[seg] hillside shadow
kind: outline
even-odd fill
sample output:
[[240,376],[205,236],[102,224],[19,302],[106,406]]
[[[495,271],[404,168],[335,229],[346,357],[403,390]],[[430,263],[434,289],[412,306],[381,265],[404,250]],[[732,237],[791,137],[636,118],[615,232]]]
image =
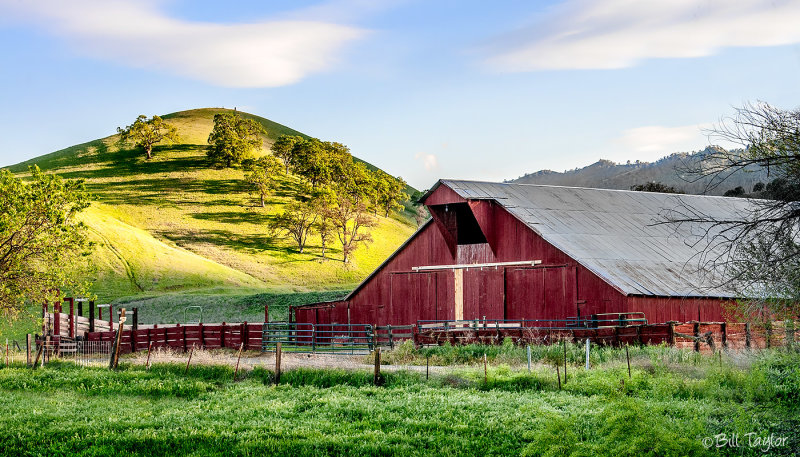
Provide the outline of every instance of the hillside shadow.
[[87,182],[87,189],[105,203],[113,204],[122,203],[153,204],[163,204],[166,200],[176,204],[199,204],[205,206],[226,205],[224,206],[238,205],[239,202],[224,198],[207,201],[201,200],[186,199],[186,194],[225,195],[246,193],[246,185],[241,180],[233,179],[211,179],[201,180],[190,178],[161,178],[147,179],[132,179],[116,184]]
[[208,220],[236,224],[243,223],[262,224],[266,225],[267,222],[274,218],[269,215],[258,212],[248,211],[223,211],[219,212],[204,212],[192,214],[191,217],[195,219],[204,220]]
[[276,245],[276,238],[268,234],[260,235],[243,235],[231,231],[218,229],[194,231],[156,231],[157,234],[172,241],[181,246],[198,243],[203,243],[220,246],[225,246],[236,250],[254,254],[267,251],[276,253],[289,254],[293,253],[291,248]]

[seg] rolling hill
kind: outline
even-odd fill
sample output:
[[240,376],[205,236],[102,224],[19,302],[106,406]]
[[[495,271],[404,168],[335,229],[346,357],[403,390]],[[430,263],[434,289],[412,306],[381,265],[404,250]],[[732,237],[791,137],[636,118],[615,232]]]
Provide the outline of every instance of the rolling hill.
[[[702,194],[706,189],[707,181],[702,180],[695,182],[679,172],[682,167],[709,153],[713,147],[691,153],[675,153],[651,163],[643,162],[620,164],[602,159],[595,163],[585,167],[561,172],[546,170],[530,173],[507,182],[526,184],[537,184],[629,190],[632,186],[649,182],[660,182],[692,194]],[[757,170],[739,171],[730,176],[720,185],[710,190],[709,195],[722,195],[725,191],[740,186],[749,192],[757,182],[767,183],[770,179],[765,170]]]
[[[360,281],[414,232],[416,225],[408,214],[400,213],[388,218],[379,217],[379,224],[372,232],[375,242],[357,249],[352,266],[345,266],[336,245],[328,252],[333,259],[321,261],[319,239],[310,239],[305,253],[298,254],[290,241],[271,235],[265,224],[291,200],[300,183],[299,178],[289,175],[280,182],[277,191],[267,199],[267,208],[261,208],[257,196],[250,192],[243,180],[244,170],[211,167],[205,154],[206,139],[213,126],[213,115],[226,110],[207,108],[164,115],[164,119],[178,127],[181,143],[170,146],[156,146],[152,160],[147,161],[140,150],[120,146],[115,135],[74,146],[9,167],[17,175],[26,176],[29,164],[70,179],[84,178],[93,197],[93,205],[81,215],[96,245],[93,256],[97,271],[93,273],[94,291],[100,302],[130,303],[139,306],[143,322],[160,320],[168,315],[177,319],[178,311],[202,298],[211,316],[229,320],[249,317],[234,313],[220,312],[215,304],[241,303],[253,314],[263,316],[263,302],[292,303],[281,297],[287,294],[311,300],[336,296]],[[258,116],[240,113],[261,123],[267,132],[262,153],[268,153],[270,144],[281,134],[306,135]]]

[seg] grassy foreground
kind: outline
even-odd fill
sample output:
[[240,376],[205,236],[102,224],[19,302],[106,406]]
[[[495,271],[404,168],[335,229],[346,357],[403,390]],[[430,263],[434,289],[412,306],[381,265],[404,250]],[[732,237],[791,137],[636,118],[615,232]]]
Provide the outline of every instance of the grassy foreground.
[[[330,370],[296,370],[284,374],[278,387],[271,385],[272,373],[259,367],[232,383],[232,368],[219,366],[194,366],[185,374],[183,365],[157,365],[149,372],[138,366],[123,366],[118,372],[56,364],[34,371],[19,367],[0,370],[0,454],[5,455],[499,455],[594,456],[791,455],[796,452],[800,422],[800,358],[797,353],[772,351],[733,361],[704,356],[683,361],[636,363],[630,379],[625,366],[613,361],[587,372],[572,365],[569,380],[560,391],[549,366],[540,366],[530,374],[501,365],[491,366],[486,384],[481,370],[459,367],[426,381],[424,374],[405,372],[386,373],[385,387],[372,387],[371,373]],[[739,434],[738,446],[717,447],[709,440],[720,434]],[[772,446],[750,446],[748,440],[773,435]]]

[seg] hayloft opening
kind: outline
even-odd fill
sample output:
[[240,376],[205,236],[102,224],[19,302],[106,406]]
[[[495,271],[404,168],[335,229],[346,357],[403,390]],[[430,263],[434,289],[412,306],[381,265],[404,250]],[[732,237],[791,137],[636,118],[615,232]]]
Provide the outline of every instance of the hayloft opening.
[[486,238],[481,229],[468,204],[466,203],[449,203],[451,204],[435,205],[428,206],[433,218],[438,219],[441,224],[440,227],[444,227],[456,241],[458,245],[477,244],[487,243]]

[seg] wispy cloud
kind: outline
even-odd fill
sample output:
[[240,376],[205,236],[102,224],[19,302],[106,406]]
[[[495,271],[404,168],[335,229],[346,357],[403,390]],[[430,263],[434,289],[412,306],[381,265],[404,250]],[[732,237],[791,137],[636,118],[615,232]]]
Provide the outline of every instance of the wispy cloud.
[[692,125],[672,127],[660,126],[646,126],[634,128],[623,131],[621,135],[616,141],[624,147],[628,152],[647,154],[656,153],[664,155],[674,152],[696,149],[701,145],[709,143],[703,131],[713,125],[709,124],[697,124]]
[[425,170],[429,172],[438,170],[439,166],[437,156],[433,154],[421,152],[419,152],[415,155],[415,159],[421,161]]
[[494,41],[487,49],[489,56],[487,63],[497,70],[510,72],[564,69],[615,69],[633,66],[643,59],[656,58],[691,58],[711,55],[726,47],[776,46],[800,42],[800,2],[796,0],[662,0],[568,0],[538,18],[537,22]]
[[245,24],[221,24],[185,21],[169,17],[159,8],[161,2],[154,0],[131,2],[115,0],[38,0],[34,2],[7,0],[0,0],[0,13],[8,20],[35,23],[46,31],[64,39],[78,52],[90,57],[108,60],[130,66],[157,70],[222,86],[235,87],[267,87],[291,84],[310,74],[332,68],[344,46],[368,33],[363,29],[321,21],[286,20],[257,22]]

